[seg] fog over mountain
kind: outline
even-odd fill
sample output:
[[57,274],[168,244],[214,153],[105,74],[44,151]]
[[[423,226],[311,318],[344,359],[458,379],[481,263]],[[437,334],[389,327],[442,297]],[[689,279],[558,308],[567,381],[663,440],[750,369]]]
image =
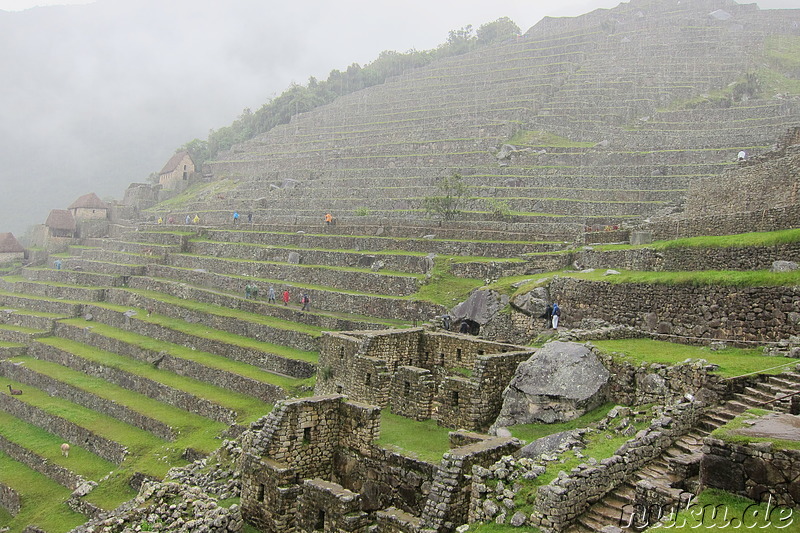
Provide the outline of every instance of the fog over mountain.
[[[428,49],[446,41],[449,31],[471,24],[475,27],[508,15],[524,32],[544,15],[576,15],[600,7],[615,7],[617,0],[565,1],[552,8],[530,0],[510,0],[500,3],[470,0],[433,2],[356,0],[283,2],[272,0],[101,0],[85,5],[39,7],[22,11],[3,11],[25,8],[24,0],[0,1],[0,184],[0,232],[11,231],[20,237],[30,224],[43,223],[51,208],[65,208],[82,193],[95,192],[103,198],[120,198],[129,183],[145,181],[150,173],[159,171],[177,147],[195,138],[205,139],[209,131],[229,124],[246,108],[256,109],[293,83],[305,84],[311,75],[324,80],[332,69],[344,70],[352,63],[368,64],[384,50]],[[761,7],[795,7],[790,0],[759,1]]]

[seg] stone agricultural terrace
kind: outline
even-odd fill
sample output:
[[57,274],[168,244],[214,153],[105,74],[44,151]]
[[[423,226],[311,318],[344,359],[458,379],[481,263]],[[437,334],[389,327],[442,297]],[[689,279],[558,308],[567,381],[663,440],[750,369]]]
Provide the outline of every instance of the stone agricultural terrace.
[[[573,18],[546,18],[517,38],[431,63],[292,118],[290,122],[239,144],[169,185],[132,184],[106,216],[79,217],[68,235],[46,225],[37,228],[35,245],[0,268],[0,533],[128,533],[132,531],[435,533],[506,530],[581,533],[598,532],[651,502],[667,506],[711,480],[751,497],[764,483],[775,456],[798,462],[794,452],[773,456],[764,442],[739,446],[711,433],[755,409],[800,414],[800,338],[800,205],[800,58],[800,10],[768,10],[727,0],[635,0]],[[597,394],[603,404],[582,427],[538,439],[534,423],[497,423],[507,389],[523,360],[534,366],[541,343],[576,342],[609,381]],[[454,219],[426,211],[424,201],[440,194],[441,179],[459,175],[466,190]],[[598,345],[616,340],[659,344],[658,358],[634,360]],[[752,348],[742,357],[759,368],[724,368],[708,361],[735,347]],[[541,313],[556,300],[563,310],[558,331],[549,329]],[[797,481],[780,476],[782,502],[796,501]],[[709,476],[709,465],[728,465],[737,476]],[[419,437],[424,443],[397,444],[397,435]],[[683,356],[692,347],[704,357]]]

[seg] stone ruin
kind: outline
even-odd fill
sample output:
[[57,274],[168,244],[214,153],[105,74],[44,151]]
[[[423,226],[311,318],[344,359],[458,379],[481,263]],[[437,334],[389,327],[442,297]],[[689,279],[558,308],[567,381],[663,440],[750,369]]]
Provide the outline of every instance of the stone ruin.
[[529,347],[489,341],[470,336],[415,328],[406,330],[331,332],[325,334],[320,351],[319,374],[315,390],[317,394],[345,394],[351,399],[390,409],[394,413],[418,420],[437,419],[440,425],[476,430],[485,429],[494,422],[500,410],[502,393],[514,374],[517,365],[531,357],[535,351]]
[[468,510],[472,467],[476,465],[486,467],[518,449],[520,444],[516,439],[491,437],[460,432],[451,434],[451,449],[438,466],[389,451],[374,444],[380,433],[380,407],[347,401],[343,395],[327,395],[309,398],[281,401],[270,415],[255,423],[243,439],[241,511],[245,520],[265,533],[323,531],[393,533],[426,531],[450,531],[464,520]]

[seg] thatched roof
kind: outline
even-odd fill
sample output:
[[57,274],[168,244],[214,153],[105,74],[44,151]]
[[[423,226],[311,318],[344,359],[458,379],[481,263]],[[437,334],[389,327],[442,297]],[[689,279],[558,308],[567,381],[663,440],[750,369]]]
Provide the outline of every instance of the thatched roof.
[[90,193],[80,197],[71,204],[67,209],[87,208],[88,209],[108,209],[108,205],[104,202],[94,193]]
[[52,229],[75,231],[76,227],[76,222],[71,212],[67,210],[53,209],[50,213],[45,223],[46,226]]
[[188,151],[183,150],[175,153],[165,165],[159,174],[164,174],[172,172],[176,169],[185,156],[189,156],[190,158]]
[[25,248],[19,243],[12,233],[0,233],[0,253],[11,253],[24,252]]

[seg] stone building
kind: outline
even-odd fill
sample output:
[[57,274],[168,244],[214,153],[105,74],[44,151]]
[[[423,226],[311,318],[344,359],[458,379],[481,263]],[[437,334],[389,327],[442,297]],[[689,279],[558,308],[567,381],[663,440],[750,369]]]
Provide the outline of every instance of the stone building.
[[493,423],[502,405],[502,392],[511,380],[519,363],[531,357],[535,351],[527,347],[488,341],[469,336],[414,328],[406,330],[328,332],[324,334],[320,351],[319,374],[315,390],[317,394],[345,394],[351,399],[390,408],[394,413],[418,420],[437,419],[440,425],[470,429],[486,429]]
[[94,193],[89,193],[80,197],[71,204],[68,209],[72,214],[73,218],[77,221],[84,220],[105,220],[108,216],[109,206],[104,202]]
[[25,249],[19,242],[12,233],[0,233],[0,264],[13,262],[23,260],[25,255]]
[[49,214],[46,220],[45,225],[48,230],[48,235],[50,238],[65,239],[71,239],[75,237],[77,227],[75,219],[73,215],[69,210],[53,209]]
[[424,531],[451,531],[465,520],[468,512],[472,468],[476,465],[485,467],[520,448],[518,440],[451,432],[451,448],[438,465],[405,456],[380,447],[375,443],[380,431],[380,407],[345,401],[341,394],[279,401],[270,415],[256,422],[244,436],[242,444],[242,482],[241,505],[243,518],[264,533],[290,533],[294,532],[413,533]]
[[187,151],[179,151],[171,157],[159,174],[159,183],[165,189],[174,189],[178,188],[178,183],[182,181],[186,181],[193,176],[195,169],[195,165],[191,157]]

